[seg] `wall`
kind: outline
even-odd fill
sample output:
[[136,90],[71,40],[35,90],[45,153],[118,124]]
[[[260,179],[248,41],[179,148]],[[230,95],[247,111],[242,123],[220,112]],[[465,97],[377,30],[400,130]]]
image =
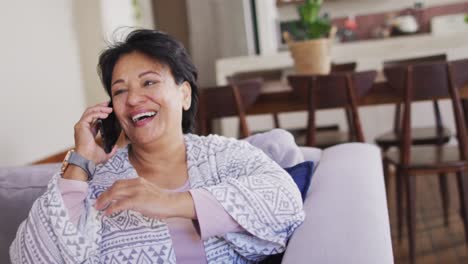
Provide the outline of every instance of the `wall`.
[[[93,105],[108,99],[101,85],[96,69],[99,54],[109,41],[115,30],[120,27],[138,25],[153,29],[153,21],[150,0],[138,0],[142,15],[140,21],[136,20],[131,0],[51,0],[43,1],[23,0],[21,1],[0,1],[0,29],[2,33],[2,40],[0,51],[0,78],[2,95],[0,97],[0,166],[10,166],[27,164],[72,147],[74,143],[73,134],[73,126],[79,119],[86,106]],[[129,30],[118,30],[120,38]]]
[[46,1],[0,1],[0,30],[2,34],[2,39],[0,51],[0,81],[1,85],[0,108],[0,166],[21,165],[38,159],[63,149],[73,144],[73,125],[80,116],[85,104],[84,93],[82,89],[77,42],[72,16],[72,0],[50,0]]
[[101,24],[103,18],[101,14],[101,6],[99,1],[91,0],[81,0],[79,1],[73,1],[73,24],[77,37],[76,39],[78,47],[81,74],[85,96],[85,105],[87,106],[94,105],[100,102],[107,100],[107,96],[103,89],[98,75],[96,66],[98,62],[98,57],[100,52],[104,47],[104,43],[103,30]]
[[189,29],[187,13],[187,5],[185,0],[174,0],[170,1],[160,0],[153,0],[153,9],[155,24],[157,29],[165,32],[173,36],[180,41],[190,53],[189,34]]
[[151,29],[153,25],[147,23],[152,23],[151,12],[147,13],[147,9],[151,7],[149,0],[140,0],[139,3],[141,5],[142,13],[141,21],[136,21],[134,10],[131,0],[82,0],[73,2],[74,29],[76,31],[80,57],[80,64],[87,107],[110,99],[103,88],[97,72],[97,67],[99,55],[104,48],[109,44],[122,39],[133,27],[141,25]]
[[215,61],[219,58],[249,55],[254,53],[253,40],[247,38],[248,27],[246,20],[250,19],[249,12],[245,10],[248,6],[249,0],[199,0],[195,1],[187,1],[187,11],[189,27],[190,45],[190,49],[192,58],[199,71],[199,84],[201,87],[212,86],[216,84],[215,71]]

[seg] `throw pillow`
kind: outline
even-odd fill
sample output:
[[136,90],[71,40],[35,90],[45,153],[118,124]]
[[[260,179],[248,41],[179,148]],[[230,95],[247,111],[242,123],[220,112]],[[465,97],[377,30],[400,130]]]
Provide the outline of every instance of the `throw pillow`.
[[302,199],[304,202],[309,188],[312,176],[314,167],[314,162],[312,161],[306,161],[289,168],[285,168],[285,169],[292,177],[294,181],[297,185],[301,193]]

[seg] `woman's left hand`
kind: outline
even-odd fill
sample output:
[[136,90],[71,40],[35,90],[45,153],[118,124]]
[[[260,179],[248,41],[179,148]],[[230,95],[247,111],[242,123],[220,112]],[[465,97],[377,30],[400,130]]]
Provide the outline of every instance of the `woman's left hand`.
[[141,177],[133,179],[118,180],[108,189],[99,196],[94,207],[99,210],[105,209],[105,214],[107,215],[126,210],[131,210],[139,212],[144,215],[149,217],[161,219],[173,217],[180,217],[192,219],[196,219],[196,215],[193,200],[189,192],[170,192],[162,189]]

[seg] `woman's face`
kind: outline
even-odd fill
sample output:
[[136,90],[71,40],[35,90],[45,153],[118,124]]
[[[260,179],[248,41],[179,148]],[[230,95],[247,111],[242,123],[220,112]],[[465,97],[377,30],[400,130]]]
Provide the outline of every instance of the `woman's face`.
[[159,63],[158,61],[138,52],[132,52],[121,57],[117,62],[113,70],[112,77],[111,95],[113,102],[113,109],[125,133],[133,144],[142,144],[149,143],[161,138],[169,138],[172,136],[182,134],[182,109],[186,110],[190,107],[191,97],[191,88],[188,82],[185,82],[180,85],[176,84],[169,66]]

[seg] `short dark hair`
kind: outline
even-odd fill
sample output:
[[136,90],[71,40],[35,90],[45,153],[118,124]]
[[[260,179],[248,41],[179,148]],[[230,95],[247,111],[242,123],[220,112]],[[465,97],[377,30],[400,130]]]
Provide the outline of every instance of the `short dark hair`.
[[100,54],[98,66],[98,73],[105,89],[108,95],[112,98],[111,93],[111,86],[113,69],[121,56],[133,52],[139,52],[169,66],[175,82],[179,85],[186,81],[191,85],[191,104],[189,110],[183,110],[182,121],[182,127],[183,133],[188,133],[192,132],[195,124],[195,117],[198,105],[198,101],[197,70],[183,45],[173,37],[165,33],[159,31],[146,29],[136,29],[127,36],[124,41],[117,42],[109,47]]

